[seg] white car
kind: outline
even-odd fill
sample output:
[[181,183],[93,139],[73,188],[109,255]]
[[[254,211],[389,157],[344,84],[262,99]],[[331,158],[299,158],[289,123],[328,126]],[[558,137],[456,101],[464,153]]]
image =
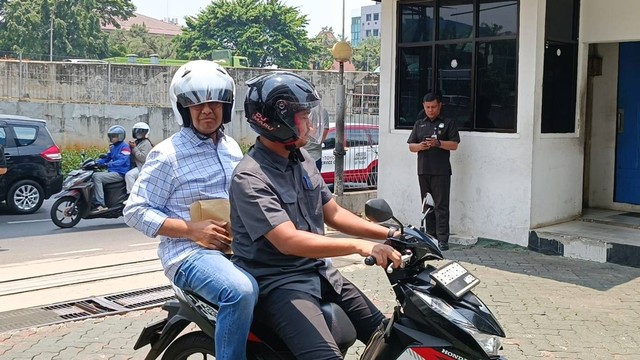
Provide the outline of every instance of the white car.
[[[365,124],[345,124],[344,130],[345,138],[344,144],[345,148],[344,173],[344,183],[365,183],[371,187],[377,186],[378,164],[378,146],[379,128],[377,125]],[[322,160],[322,177],[327,184],[333,184],[335,175],[335,156],[333,152],[335,148],[336,136],[335,124],[331,124],[327,137],[323,143]]]

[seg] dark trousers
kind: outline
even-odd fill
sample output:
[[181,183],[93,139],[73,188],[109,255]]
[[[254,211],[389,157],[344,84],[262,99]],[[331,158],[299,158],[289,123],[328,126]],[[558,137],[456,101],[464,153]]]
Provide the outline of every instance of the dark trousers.
[[[296,359],[325,360],[343,359],[321,311],[319,299],[307,293],[301,291],[279,288],[270,291],[267,296],[260,298],[254,312],[255,316],[259,321],[268,323],[287,345]],[[323,277],[322,279],[322,300],[335,303],[343,309],[355,327],[358,339],[366,344],[371,336],[385,317],[374,305],[359,289],[344,277],[342,291],[339,295]]]
[[449,215],[450,192],[450,187],[451,175],[418,175],[421,195],[423,201],[427,192],[431,193],[434,200],[435,208],[427,217],[426,232],[434,236],[440,241],[448,243],[450,232],[449,227],[450,213]]

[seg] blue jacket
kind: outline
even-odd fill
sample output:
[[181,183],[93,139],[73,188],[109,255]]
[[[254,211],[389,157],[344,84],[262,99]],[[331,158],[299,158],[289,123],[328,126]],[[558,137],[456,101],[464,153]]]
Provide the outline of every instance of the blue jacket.
[[96,163],[101,164],[106,164],[109,172],[114,172],[118,173],[123,176],[131,169],[130,164],[130,158],[131,150],[128,144],[123,141],[118,143],[112,144],[110,146],[109,152],[106,158],[97,160]]

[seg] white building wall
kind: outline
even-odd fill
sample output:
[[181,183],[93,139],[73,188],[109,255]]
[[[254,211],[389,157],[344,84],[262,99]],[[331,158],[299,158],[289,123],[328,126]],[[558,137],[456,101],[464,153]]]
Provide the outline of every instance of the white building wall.
[[612,1],[594,0],[581,0],[581,9],[582,17],[581,22],[580,41],[586,43],[612,42],[635,41],[640,40],[640,1],[636,0],[616,0]]
[[[461,132],[461,144],[451,157],[453,170],[451,199],[451,229],[454,234],[491,238],[526,245],[531,222],[533,164],[534,134],[539,133],[539,122],[541,105],[542,73],[544,54],[544,0],[522,0],[520,10],[519,68],[517,115],[517,134]],[[382,1],[382,11],[384,21],[382,25],[381,84],[381,116],[380,160],[382,172],[379,176],[378,196],[388,200],[400,219],[405,219],[415,223],[419,222],[420,208],[419,189],[416,172],[416,154],[410,153],[406,143],[410,130],[393,130],[394,104],[394,87],[382,84],[395,84],[395,75],[396,1]],[[556,165],[541,161],[540,170]],[[561,189],[547,195],[554,200]]]

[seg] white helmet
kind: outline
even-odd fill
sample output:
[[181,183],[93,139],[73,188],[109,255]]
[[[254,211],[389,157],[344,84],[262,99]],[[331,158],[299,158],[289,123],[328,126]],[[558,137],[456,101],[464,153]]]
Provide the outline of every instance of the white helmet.
[[235,85],[234,81],[224,68],[214,62],[206,60],[195,60],[184,64],[177,70],[173,77],[169,90],[170,100],[177,123],[185,127],[191,127],[191,119],[190,112],[186,107],[201,104],[207,102],[218,102],[223,103],[223,123],[227,123],[231,121],[235,95]]
[[148,136],[150,129],[149,125],[143,122],[138,122],[133,126],[132,131],[132,137],[135,139],[143,139],[148,138]]

